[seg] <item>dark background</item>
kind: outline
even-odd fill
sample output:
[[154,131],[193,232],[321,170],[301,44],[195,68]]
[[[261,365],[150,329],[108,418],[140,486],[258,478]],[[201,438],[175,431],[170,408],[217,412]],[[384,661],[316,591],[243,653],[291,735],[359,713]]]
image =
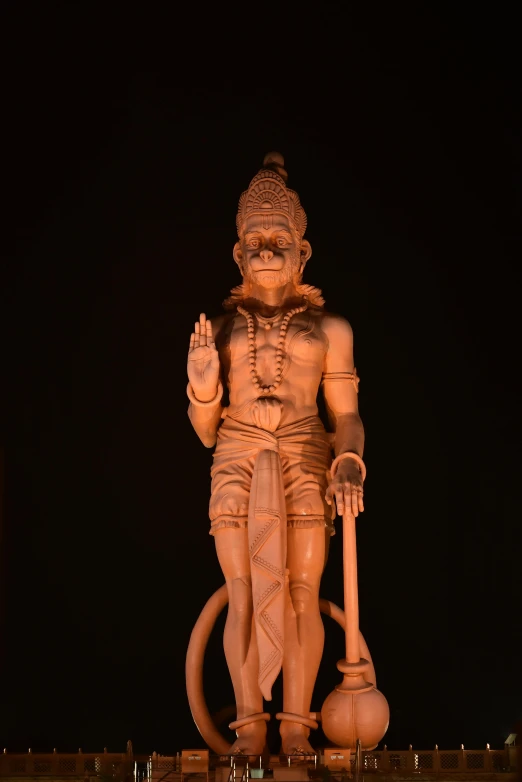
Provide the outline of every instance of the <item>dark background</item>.
[[[500,746],[522,714],[520,403],[519,365],[521,148],[519,45],[515,20],[501,7],[439,9],[436,4],[337,5],[209,7],[93,5],[81,3],[4,4],[2,85],[3,125],[2,408],[5,483],[2,552],[2,636],[0,742],[10,750],[123,749],[129,737],[138,751],[168,753],[203,744],[190,717],[184,686],[184,656],[192,627],[206,599],[222,583],[207,519],[211,454],[200,444],[187,419],[185,360],[190,330],[200,310],[213,316],[239,276],[232,258],[237,201],[269,150],[279,149],[309,217],[308,237],[314,250],[304,280],[322,287],[329,309],[347,316],[354,328],[356,363],[361,376],[360,407],[367,434],[366,511],[358,523],[361,621],[392,716],[386,742],[390,748]],[[217,630],[208,649],[206,672],[209,709],[216,712],[234,702]],[[343,653],[343,632],[325,618],[328,641],[312,707],[318,709],[340,677],[334,663]],[[341,535],[335,537],[322,595],[342,605]]]

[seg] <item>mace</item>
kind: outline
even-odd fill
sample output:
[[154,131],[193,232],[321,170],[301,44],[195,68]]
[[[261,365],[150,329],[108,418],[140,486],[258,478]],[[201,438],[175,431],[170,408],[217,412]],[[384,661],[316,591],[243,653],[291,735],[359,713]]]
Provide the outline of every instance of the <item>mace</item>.
[[343,565],[344,587],[345,638],[346,656],[337,663],[337,667],[343,674],[343,680],[326,699],[321,710],[322,728],[328,739],[338,746],[348,749],[355,750],[358,739],[363,750],[374,749],[385,734],[389,723],[389,708],[385,696],[371,683],[366,680],[365,675],[370,666],[369,661],[360,657],[356,535],[354,514],[345,511],[343,515]]

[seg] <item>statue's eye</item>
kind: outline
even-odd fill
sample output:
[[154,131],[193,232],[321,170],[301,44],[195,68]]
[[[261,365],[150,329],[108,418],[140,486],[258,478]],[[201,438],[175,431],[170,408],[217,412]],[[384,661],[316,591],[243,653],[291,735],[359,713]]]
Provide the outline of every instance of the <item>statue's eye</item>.
[[259,244],[259,239],[254,238],[249,240],[248,245],[249,248],[254,249],[258,248],[260,243]]
[[277,245],[278,247],[282,247],[286,246],[287,242],[285,238],[283,237],[279,237],[277,240]]

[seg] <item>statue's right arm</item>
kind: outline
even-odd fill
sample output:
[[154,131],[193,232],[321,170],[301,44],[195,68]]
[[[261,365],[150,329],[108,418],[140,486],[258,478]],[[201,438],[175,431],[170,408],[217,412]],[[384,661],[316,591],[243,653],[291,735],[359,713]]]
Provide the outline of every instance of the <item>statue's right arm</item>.
[[217,334],[221,325],[222,318],[217,318],[212,324],[202,313],[199,323],[199,332],[197,323],[191,338],[188,360],[188,370],[189,384],[187,389],[189,398],[188,416],[195,431],[205,447],[211,448],[216,444],[217,432],[221,419],[223,408],[221,403],[222,387],[220,380],[220,367],[219,356],[214,341],[213,334]]
[[218,427],[220,423],[223,410],[223,406],[219,403],[214,407],[205,408],[197,407],[191,402],[188,409],[188,415],[193,427],[203,444],[208,448],[212,448],[216,444]]

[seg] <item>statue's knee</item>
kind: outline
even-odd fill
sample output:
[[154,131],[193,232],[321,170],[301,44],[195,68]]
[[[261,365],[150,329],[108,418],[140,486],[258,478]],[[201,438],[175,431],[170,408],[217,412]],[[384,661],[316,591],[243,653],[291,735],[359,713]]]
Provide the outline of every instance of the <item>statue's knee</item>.
[[305,582],[290,582],[289,586],[290,596],[294,610],[297,615],[305,614],[318,609],[318,592],[309,584]]
[[252,590],[251,579],[247,576],[233,579],[228,584],[229,610],[237,617],[243,617],[250,620],[252,612]]

